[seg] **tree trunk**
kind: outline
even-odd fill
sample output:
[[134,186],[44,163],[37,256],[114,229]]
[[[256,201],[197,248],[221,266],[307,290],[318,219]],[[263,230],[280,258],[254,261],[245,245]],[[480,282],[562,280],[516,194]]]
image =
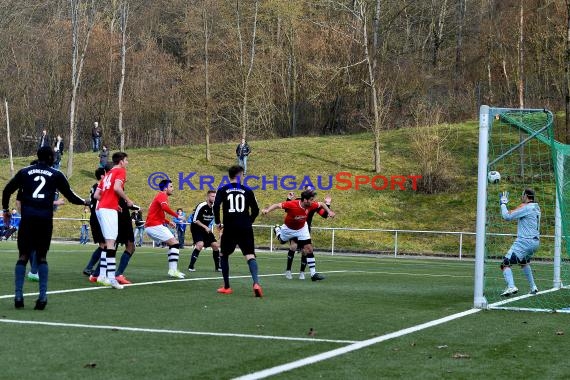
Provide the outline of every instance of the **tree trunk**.
[[[115,64],[115,58],[114,46],[113,44],[109,44],[107,83],[107,90],[106,88],[107,95],[105,111],[102,115],[100,114],[96,116],[101,127],[104,125],[109,125],[111,105],[114,101],[114,84],[113,75]],[[111,15],[109,25],[110,40],[114,41],[116,15],[118,12],[118,6],[117,4],[118,0],[111,0]]]
[[76,126],[75,124],[76,102],[77,94],[80,82],[81,74],[92,28],[94,23],[94,0],[91,1],[87,14],[87,30],[83,45],[83,49],[78,63],[79,47],[79,9],[81,0],[70,0],[72,24],[72,91],[70,105],[70,119],[69,142],[67,169],[67,177],[70,178],[73,173],[74,139]]
[[566,0],[566,43],[565,66],[565,121],[566,143],[570,143],[570,0]]
[[455,91],[459,90],[460,83],[460,79],[462,79],[462,60],[463,28],[465,20],[466,4],[466,0],[457,0],[457,19],[456,42],[456,47],[455,64],[454,71],[455,79],[454,81]]
[[121,76],[118,93],[118,109],[119,113],[118,122],[118,129],[120,137],[120,150],[125,152],[125,131],[123,125],[123,93],[125,80],[126,66],[126,40],[127,38],[126,33],[128,20],[129,6],[127,1],[124,1],[121,5],[120,23],[121,35]]
[[6,122],[7,138],[8,150],[10,165],[10,177],[13,177],[15,171],[14,167],[12,150],[11,135],[10,126],[9,111],[7,99],[4,99],[5,110]]
[[[523,35],[524,27],[524,8],[523,4],[524,0],[520,0],[519,25],[518,57],[518,63],[519,73],[518,84],[519,106],[520,110],[524,108],[524,33]],[[524,167],[525,167],[524,163],[525,153],[524,144],[519,148],[520,170],[520,174],[521,178],[524,178],[525,172]],[[519,130],[519,138],[521,142],[523,141],[526,136]]]
[[204,77],[205,87],[204,94],[205,100],[204,98],[205,126],[206,159],[209,163],[211,160],[210,133],[211,124],[210,115],[210,104],[209,61],[209,52],[208,48],[210,32],[208,26],[208,15],[206,5],[206,1],[204,1],[203,14],[204,49],[204,58],[205,72]]
[[[381,4],[381,0],[376,0],[375,5],[375,10],[373,24],[373,32],[372,55],[372,75],[377,76],[377,61],[378,49],[380,42],[380,20]],[[371,98],[371,104],[374,104],[374,100]]]
[[570,0],[566,0],[566,55],[565,60],[564,73],[566,81],[566,88],[564,89],[565,95],[564,107],[566,111],[565,114],[566,138],[566,143],[570,143]]
[[246,137],[247,126],[248,120],[248,111],[249,89],[249,82],[252,72],[254,63],[255,53],[257,25],[258,7],[258,0],[255,0],[255,10],[253,26],[251,47],[250,52],[250,58],[247,73],[244,80],[244,84],[242,104],[241,127],[242,127],[241,136],[244,140]]
[[524,98],[524,35],[524,0],[520,0],[519,26],[518,56],[518,65],[519,71],[518,86],[519,104],[519,108],[523,109],[525,105]]
[[369,53],[368,44],[367,17],[366,19],[366,5],[363,0],[360,3],[360,15],[362,26],[362,44],[364,48],[365,59],[368,70],[368,76],[371,93],[373,111],[374,119],[374,123],[372,127],[374,136],[374,150],[373,154],[374,160],[374,169],[375,173],[380,173],[381,169],[379,132],[381,127],[380,122],[379,109],[375,77],[371,58]]

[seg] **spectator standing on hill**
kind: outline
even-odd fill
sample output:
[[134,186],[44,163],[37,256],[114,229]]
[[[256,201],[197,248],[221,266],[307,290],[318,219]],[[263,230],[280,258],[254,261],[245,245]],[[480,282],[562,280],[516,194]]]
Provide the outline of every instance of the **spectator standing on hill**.
[[106,168],[106,166],[108,162],[109,153],[108,149],[106,145],[103,145],[100,153],[99,154],[99,167],[102,168]]
[[61,160],[63,155],[64,149],[64,143],[62,138],[60,134],[58,134],[56,140],[54,148],[55,157],[54,162],[53,168],[59,170],[60,168]]
[[92,130],[91,134],[92,138],[92,150],[93,152],[97,152],[101,149],[102,130],[97,121],[95,121]]
[[251,152],[251,150],[249,146],[244,138],[242,138],[241,143],[237,145],[236,150],[237,164],[243,168],[243,175],[247,175],[247,163],[248,157]]
[[180,247],[178,248],[182,249],[184,248],[185,238],[185,232],[187,224],[186,223],[186,215],[182,208],[178,208],[177,211],[177,217],[173,218],[173,221],[176,225],[176,231]]
[[43,129],[41,134],[39,138],[38,145],[38,149],[44,147],[51,147],[51,143],[49,135],[47,134],[47,130],[45,129]]
[[141,247],[142,247],[143,243],[144,227],[145,222],[141,211],[139,210],[134,210],[132,214],[131,215],[131,220],[134,222],[135,226],[134,234],[136,246]]
[[82,218],[80,230],[80,244],[86,245],[89,240],[89,221],[88,216],[89,218],[90,211],[89,207],[86,206],[83,211],[82,216]]

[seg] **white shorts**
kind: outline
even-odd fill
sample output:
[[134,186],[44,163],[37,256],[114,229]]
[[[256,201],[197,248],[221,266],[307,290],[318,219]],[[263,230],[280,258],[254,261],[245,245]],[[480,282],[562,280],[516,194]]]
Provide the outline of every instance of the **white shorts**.
[[103,236],[106,240],[116,240],[118,235],[118,214],[117,210],[109,209],[106,208],[96,209],[96,214],[100,225]]
[[172,233],[166,226],[162,225],[158,225],[156,226],[148,227],[147,226],[145,230],[149,237],[154,240],[156,241],[165,242],[175,237]]
[[288,241],[296,237],[299,241],[303,240],[307,240],[311,239],[311,238],[307,223],[300,229],[296,230],[291,229],[285,225],[282,225],[280,235],[282,241]]

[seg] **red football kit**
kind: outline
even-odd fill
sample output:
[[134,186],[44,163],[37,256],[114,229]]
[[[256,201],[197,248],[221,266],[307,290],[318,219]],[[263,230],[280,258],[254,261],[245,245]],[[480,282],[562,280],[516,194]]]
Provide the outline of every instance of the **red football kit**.
[[147,217],[145,227],[151,227],[164,224],[169,222],[164,213],[166,212],[174,217],[178,217],[178,214],[172,210],[170,208],[168,204],[168,194],[159,191],[151,203],[149,208]]
[[108,209],[118,210],[119,206],[119,195],[115,192],[114,187],[116,181],[120,181],[123,189],[126,181],[126,169],[119,167],[114,167],[107,173],[99,183],[98,188],[101,192],[99,202],[98,200],[97,209],[103,208]]
[[318,202],[312,202],[308,208],[302,208],[300,200],[292,200],[281,203],[281,208],[285,210],[286,214],[284,224],[289,228],[293,230],[297,230],[301,229],[305,225],[308,215],[310,212],[319,208]]

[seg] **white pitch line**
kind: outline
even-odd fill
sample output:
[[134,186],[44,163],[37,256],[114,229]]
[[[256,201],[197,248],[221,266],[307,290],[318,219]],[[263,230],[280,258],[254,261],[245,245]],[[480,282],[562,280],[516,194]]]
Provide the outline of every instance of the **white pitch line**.
[[355,343],[355,341],[326,339],[306,338],[275,336],[270,336],[246,334],[224,333],[202,332],[194,331],[159,329],[139,328],[118,326],[102,325],[95,325],[51,322],[31,321],[7,319],[0,319],[0,322],[13,324],[36,325],[60,327],[86,328],[107,330],[152,333],[174,334],[193,335],[205,336],[228,337],[249,338],[258,339],[296,341],[307,342],[321,342],[347,344]]
[[354,343],[347,346],[336,349],[295,361],[263,370],[235,378],[233,380],[251,380],[262,379],[270,376],[275,375],[308,365],[312,364],[338,356],[357,350],[373,345],[377,343],[400,337],[409,334],[448,322],[457,319],[479,312],[482,309],[472,309],[418,325],[370,339]]
[[516,301],[528,298],[535,297],[538,295],[545,294],[556,291],[561,290],[557,288],[550,288],[552,289],[547,289],[539,292],[535,294],[523,294],[519,296],[511,297],[504,298],[502,301],[498,301],[494,303],[488,305],[489,308],[497,307],[501,306],[505,304],[512,303]]
[[[124,287],[141,286],[152,285],[179,282],[198,281],[205,280],[220,280],[220,277],[203,277],[201,278],[194,278],[176,279],[155,281],[136,283],[128,285]],[[49,291],[47,293],[48,295],[57,294],[73,293],[75,292],[92,291],[104,289],[112,289],[111,287],[101,286],[96,286],[92,287],[70,289]],[[277,274],[270,274],[258,275],[258,277],[268,277],[283,276],[282,272]],[[244,275],[242,276],[230,276],[230,279],[252,278],[250,275]],[[320,272],[323,273],[343,273],[350,272],[347,270],[343,270],[341,271],[334,271]],[[15,296],[12,294],[8,295],[1,295],[0,299],[7,299],[12,298]],[[28,296],[39,295],[38,291],[33,293],[25,293],[24,296]]]

